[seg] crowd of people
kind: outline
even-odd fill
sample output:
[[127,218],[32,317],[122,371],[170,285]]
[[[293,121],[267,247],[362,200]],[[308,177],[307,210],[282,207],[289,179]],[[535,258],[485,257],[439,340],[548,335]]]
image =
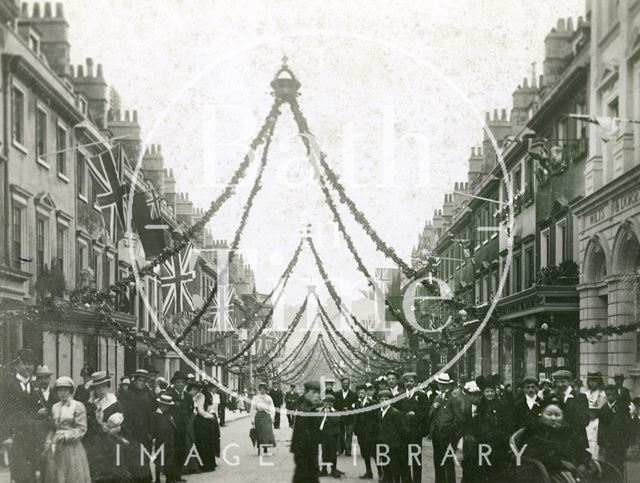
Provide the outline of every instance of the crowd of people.
[[82,370],[83,382],[77,386],[71,378],[63,376],[52,382],[52,371],[37,362],[30,350],[24,350],[4,371],[0,391],[2,441],[9,456],[11,479],[16,483],[161,482],[173,483],[184,481],[185,474],[215,471],[220,453],[220,433],[226,406],[250,413],[251,437],[261,457],[276,445],[274,430],[279,429],[284,412],[293,431],[291,446],[295,464],[294,483],[313,483],[323,476],[342,478],[338,455],[364,459],[365,472],[359,478],[374,479],[389,483],[420,483],[422,474],[422,451],[427,438],[431,440],[436,483],[456,483],[456,466],[461,466],[463,483],[513,481],[516,475],[538,481],[532,459],[557,481],[586,481],[605,472],[614,479],[624,473],[627,449],[640,441],[640,397],[632,398],[622,375],[616,375],[612,384],[606,384],[602,373],[589,373],[584,387],[568,370],[556,371],[550,381],[526,377],[513,388],[503,384],[498,375],[456,382],[446,373],[439,373],[431,383],[418,389],[418,376],[410,371],[401,376],[393,370],[378,379],[353,386],[349,377],[342,377],[337,388],[334,380],[307,381],[300,394],[292,383],[285,393],[278,381],[260,383],[255,391],[245,391],[244,397],[227,397],[210,381],[197,381],[194,375],[177,370],[168,381],[141,368],[121,380],[116,394],[112,375],[86,367]]
[[[332,381],[305,383],[303,394],[298,403],[291,450],[296,464],[294,483],[314,483],[320,476],[329,475],[339,479],[344,473],[337,468],[337,454],[350,456],[357,448],[366,468],[360,479],[373,479],[376,465],[378,481],[392,483],[421,482],[423,438],[431,439],[436,483],[456,483],[456,466],[461,465],[463,483],[524,480],[541,482],[540,465],[553,481],[608,481],[622,481],[627,449],[640,438],[640,397],[632,398],[624,384],[624,375],[615,375],[613,384],[606,384],[601,373],[589,373],[585,388],[568,370],[558,370],[549,381],[526,377],[514,388],[502,383],[498,375],[457,383],[446,373],[439,374],[424,390],[417,389],[417,374],[410,372],[400,375],[393,370],[375,380],[352,388],[349,377],[343,377],[337,390]],[[352,442],[353,434],[357,439],[357,446]],[[319,417],[308,413],[320,412]]]
[[83,383],[77,386],[71,378],[64,376],[52,381],[53,374],[46,365],[39,365],[30,350],[22,350],[16,359],[5,369],[0,388],[0,405],[3,411],[1,426],[4,448],[8,452],[11,478],[15,483],[33,483],[37,481],[54,483],[127,482],[161,482],[173,483],[184,481],[183,474],[215,471],[220,451],[220,427],[225,419],[218,417],[227,398],[211,381],[197,381],[194,375],[177,370],[169,381],[152,375],[146,369],[139,369],[129,376],[121,379],[117,395],[113,391],[115,381],[109,374],[86,367],[82,370]]

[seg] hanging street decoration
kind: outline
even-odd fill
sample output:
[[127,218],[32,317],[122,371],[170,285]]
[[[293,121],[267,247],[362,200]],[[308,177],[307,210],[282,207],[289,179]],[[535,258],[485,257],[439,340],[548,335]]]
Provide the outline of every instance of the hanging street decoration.
[[195,280],[195,272],[192,265],[192,250],[193,246],[189,242],[184,250],[175,254],[168,260],[164,262],[161,268],[161,284],[163,292],[163,305],[162,310],[163,314],[178,313],[194,310],[193,299],[189,289],[189,284]]

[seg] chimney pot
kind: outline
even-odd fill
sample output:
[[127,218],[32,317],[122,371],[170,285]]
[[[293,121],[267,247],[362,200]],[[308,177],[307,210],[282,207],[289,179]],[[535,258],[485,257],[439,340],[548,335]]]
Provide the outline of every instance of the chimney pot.
[[475,157],[475,147],[471,147],[471,157]]
[[559,18],[557,22],[557,28],[558,32],[562,32],[565,31],[565,21],[563,18]]
[[39,18],[40,16],[40,6],[39,2],[35,2],[33,5],[32,16],[34,18]]
[[496,109],[494,109],[493,116],[493,120],[496,121],[499,119],[498,116],[498,110]]
[[124,112],[125,117],[125,119],[124,117],[125,122],[129,122],[130,120],[130,114],[128,110],[125,110],[125,114]]
[[567,20],[567,29],[569,32],[573,32],[574,28],[573,25],[573,21],[572,17],[568,17]]
[[136,123],[138,122],[138,114],[137,110],[133,110],[133,122]]
[[56,5],[56,18],[64,18],[64,14],[63,5],[61,2],[57,2]]
[[507,116],[506,109],[502,109],[501,114],[501,118],[504,122],[505,121],[507,120]]
[[87,73],[87,77],[92,78],[93,78],[94,71],[93,70],[93,60],[92,58],[88,58],[86,59]]
[[51,2],[48,1],[44,3],[44,17],[46,18],[50,18],[52,15],[52,9]]
[[97,64],[97,78],[99,79],[103,79],[103,68],[101,63]]
[[528,81],[526,77],[523,79],[523,83],[522,85],[524,89],[527,89],[528,87]]
[[78,65],[77,70],[77,77],[80,78],[84,77],[84,69],[83,65]]
[[21,5],[21,17],[26,18],[28,18],[29,14],[28,9],[28,3],[24,2]]

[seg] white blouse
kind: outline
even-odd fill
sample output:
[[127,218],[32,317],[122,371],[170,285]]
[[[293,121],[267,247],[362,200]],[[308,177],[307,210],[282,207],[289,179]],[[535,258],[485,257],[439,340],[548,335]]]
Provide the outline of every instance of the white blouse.
[[251,403],[250,414],[251,420],[254,422],[256,414],[260,411],[267,412],[270,416],[272,420],[275,416],[275,407],[271,397],[266,394],[256,394],[253,398]]

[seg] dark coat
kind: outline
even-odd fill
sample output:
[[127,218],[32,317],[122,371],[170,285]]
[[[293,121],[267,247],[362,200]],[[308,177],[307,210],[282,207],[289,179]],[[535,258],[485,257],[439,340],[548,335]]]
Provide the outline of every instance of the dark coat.
[[587,464],[590,460],[590,453],[580,445],[581,437],[572,426],[564,425],[557,428],[552,428],[537,421],[532,425],[526,428],[521,438],[520,447],[527,443],[523,456],[541,461],[550,473],[564,469],[563,461],[568,461],[576,466]]
[[[334,404],[334,408],[338,411],[342,411],[351,410],[357,407],[358,402],[359,402],[357,394],[353,391],[350,388],[345,398],[343,395],[342,390],[338,390],[334,392],[335,401]],[[347,416],[342,416],[341,419],[344,424],[353,424],[355,419],[353,415],[349,415]]]
[[268,393],[272,400],[276,408],[281,408],[283,404],[284,400],[284,393],[280,390],[275,390],[271,389]]
[[299,399],[299,395],[295,392],[294,392],[289,391],[285,393],[284,398],[285,405],[287,410],[293,410],[297,407],[296,406]]
[[589,448],[586,432],[586,426],[590,423],[591,415],[589,408],[588,401],[585,395],[581,393],[576,393],[573,389],[570,393],[572,397],[566,398],[564,410],[564,419],[567,425],[573,427],[581,442],[580,445],[584,448]]
[[415,391],[412,395],[401,400],[394,406],[404,414],[408,430],[408,434],[410,442],[419,442],[427,433],[427,419],[430,407],[430,403],[427,394],[422,391]]
[[172,387],[165,392],[172,397],[175,404],[171,411],[178,432],[182,433],[186,433],[187,428],[193,417],[194,404],[190,395],[185,391],[179,393]]
[[523,393],[522,397],[516,398],[513,408],[513,429],[515,430],[532,424],[538,417],[541,411],[540,400],[537,395],[534,405],[529,409],[525,395]]
[[81,402],[86,406],[90,398],[90,390],[85,387],[83,383],[76,388],[73,398],[77,401]]
[[[291,446],[291,452],[294,454],[317,459],[318,445],[320,442],[320,430],[319,428],[322,418],[318,417],[296,414]],[[304,412],[310,412],[317,411],[317,408],[313,406],[304,399],[302,399],[297,408],[297,411]]]
[[391,448],[405,448],[408,441],[408,433],[404,416],[401,411],[398,410],[391,405],[383,417],[381,410],[378,414],[380,423],[379,438],[380,443],[388,445]]
[[453,442],[458,440],[461,434],[461,428],[463,420],[462,405],[456,400],[456,396],[451,390],[437,395],[431,406],[428,418],[429,434],[432,439],[436,438],[445,441]]
[[631,442],[632,438],[632,420],[627,406],[623,405],[621,401],[617,401],[611,408],[607,403],[599,410],[598,444],[608,451],[624,452]]
[[25,483],[35,480],[35,471],[39,469],[40,456],[44,448],[44,435],[42,426],[43,420],[37,416],[38,409],[42,407],[39,403],[32,382],[30,392],[24,391],[15,376],[15,371],[9,371],[0,388],[0,406],[2,410],[2,417],[0,421],[3,440],[7,438],[14,438],[10,453],[10,463],[11,477],[18,483]]
[[151,433],[150,429],[152,417],[156,407],[155,399],[149,389],[145,387],[141,390],[136,389],[132,384],[127,391],[123,393],[120,401],[123,409],[124,420],[123,427],[123,436],[138,443],[142,443],[149,447],[151,439]]
[[[361,412],[356,415],[354,419],[354,426],[353,430],[358,439],[359,444],[375,444],[379,438],[379,425],[380,427],[379,412],[378,408],[364,412]],[[377,402],[374,400],[368,400],[364,406],[361,402],[357,403],[359,408],[374,406]]]
[[[171,411],[162,414],[159,409],[152,414],[151,433],[154,443],[154,448],[157,452],[161,445],[164,445],[164,464],[163,469],[167,475],[175,473],[176,451],[176,446],[175,441],[177,434],[177,426],[175,422]],[[160,463],[159,457],[155,464]]]
[[[321,435],[325,437],[337,437],[340,433],[340,425],[339,416],[332,416],[328,415],[324,423],[323,427],[321,431]],[[321,422],[323,418],[320,418]],[[332,413],[335,414],[335,412]]]

